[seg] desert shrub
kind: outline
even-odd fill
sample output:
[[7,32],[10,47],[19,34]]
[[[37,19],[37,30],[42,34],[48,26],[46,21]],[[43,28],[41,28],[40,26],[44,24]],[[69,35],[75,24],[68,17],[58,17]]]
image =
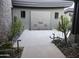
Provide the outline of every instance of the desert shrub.
[[19,35],[22,30],[23,26],[22,25],[21,19],[20,21],[15,15],[14,18],[12,22],[11,29],[9,35],[9,40],[11,40],[17,35]]
[[62,15],[60,20],[59,23],[58,30],[64,33],[64,42],[66,46],[68,46],[67,35],[67,31],[68,31],[70,27],[70,23],[68,18],[67,17]]

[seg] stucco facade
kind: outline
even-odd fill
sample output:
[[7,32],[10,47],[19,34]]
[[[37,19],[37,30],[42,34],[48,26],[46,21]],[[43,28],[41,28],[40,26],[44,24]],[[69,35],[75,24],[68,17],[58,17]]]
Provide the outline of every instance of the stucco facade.
[[7,40],[7,36],[10,29],[11,21],[12,21],[11,16],[12,18],[11,13],[11,9],[12,5],[11,0],[0,0],[0,41],[2,41]]
[[[59,13],[59,17],[60,17],[60,15],[64,13],[64,10],[63,10],[65,6],[66,7],[67,7],[71,5],[73,3],[69,2],[56,2],[58,3],[53,2],[49,3],[51,2],[44,2],[38,3],[40,2],[35,2],[35,3],[30,1],[30,2],[25,1],[27,0],[0,0],[0,41],[3,40],[1,41],[7,40],[7,37],[9,36],[7,36],[10,29],[10,28],[12,21],[12,17],[16,16],[20,19],[22,20],[24,27],[24,29],[33,29],[34,27],[34,24],[38,24],[37,25],[39,26],[37,26],[35,25],[36,27],[36,29],[50,29],[57,28],[59,18],[58,19],[54,19],[54,15],[56,11],[57,12]],[[25,14],[25,18],[21,18],[21,14],[19,13],[23,10],[24,10],[26,15]],[[44,21],[42,23],[44,23],[43,25],[39,25],[38,23],[41,23],[41,22],[39,22],[39,18],[41,18],[41,21]],[[44,7],[48,9],[40,9],[41,6],[43,8]],[[16,6],[21,7],[23,8],[15,8]],[[29,7],[36,7],[34,9],[32,8],[26,8]],[[38,15],[37,14],[42,16],[43,17],[36,16]],[[59,8],[59,7],[63,7],[63,8]],[[25,8],[22,7],[26,6],[25,7]],[[40,11],[41,13],[42,14],[39,13]],[[36,19],[35,20],[36,17],[38,18]],[[13,9],[12,7],[13,5]],[[55,8],[56,6],[56,10]],[[43,12],[44,10],[44,14]],[[32,18],[33,16],[34,18]]]
[[[60,16],[64,14],[64,8],[53,8],[49,9],[51,8],[43,9],[36,9],[22,8],[13,8],[13,17],[16,16],[21,20],[22,20],[23,24],[25,29],[30,29],[43,30],[47,30],[56,29],[58,25],[58,22],[60,18]],[[21,18],[21,11],[25,11],[26,15],[26,17],[25,18]],[[58,12],[59,14],[58,19],[55,19],[55,12]],[[42,24],[39,24],[40,21]]]
[[[22,20],[23,24],[25,29],[40,30],[47,30],[56,29],[58,24],[58,22],[60,18],[60,16],[64,14],[64,8],[71,6],[73,3],[70,1],[63,1],[61,0],[59,1],[60,0],[56,1],[52,0],[48,2],[47,2],[44,0],[36,0],[38,1],[34,0],[29,1],[31,0],[12,0],[13,2],[13,17],[16,16],[21,20]],[[22,10],[24,14],[25,14],[23,18],[21,16],[21,12]]]

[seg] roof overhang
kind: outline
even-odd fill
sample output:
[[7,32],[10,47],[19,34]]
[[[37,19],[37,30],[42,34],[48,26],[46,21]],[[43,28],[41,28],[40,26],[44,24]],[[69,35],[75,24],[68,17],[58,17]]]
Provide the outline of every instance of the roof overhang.
[[79,0],[64,0],[66,1],[70,1],[79,2]]
[[73,14],[74,8],[68,8],[64,10],[65,13],[72,12]]
[[17,6],[26,7],[68,7],[72,5],[74,3],[70,1],[58,1],[46,2],[34,2],[23,0],[13,0],[13,2],[12,0],[13,6]]

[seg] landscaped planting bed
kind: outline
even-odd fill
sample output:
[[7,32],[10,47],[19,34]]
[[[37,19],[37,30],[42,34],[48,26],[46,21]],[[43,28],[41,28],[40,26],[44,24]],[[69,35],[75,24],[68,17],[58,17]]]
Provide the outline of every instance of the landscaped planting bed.
[[51,42],[54,43],[60,50],[67,58],[79,58],[79,46],[72,47],[69,43],[68,45],[70,46],[66,47],[63,41],[62,43],[61,40],[55,40]]
[[0,58],[20,58],[22,54],[23,50],[23,47],[20,47],[18,50],[17,47],[14,48],[8,49],[1,49],[0,52]]

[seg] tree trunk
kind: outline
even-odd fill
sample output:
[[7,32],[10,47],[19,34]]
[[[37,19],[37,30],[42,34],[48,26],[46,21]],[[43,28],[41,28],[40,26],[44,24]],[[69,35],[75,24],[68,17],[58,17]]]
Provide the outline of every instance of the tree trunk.
[[66,32],[64,32],[64,36],[65,42],[66,47],[68,47],[67,37]]

